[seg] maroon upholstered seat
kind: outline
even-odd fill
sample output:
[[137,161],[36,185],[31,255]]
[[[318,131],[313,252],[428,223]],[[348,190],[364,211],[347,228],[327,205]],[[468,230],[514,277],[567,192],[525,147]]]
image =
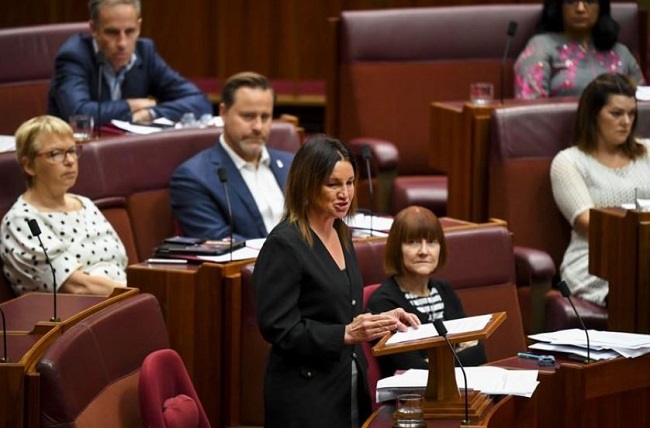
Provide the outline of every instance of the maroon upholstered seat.
[[[528,331],[534,331],[567,328],[578,323],[569,304],[559,293],[546,294],[560,266],[564,252],[569,243],[570,226],[558,209],[552,195],[550,179],[550,166],[554,156],[569,145],[572,135],[577,105],[575,100],[563,100],[556,103],[537,104],[498,108],[492,112],[492,130],[489,172],[489,216],[505,220],[513,234],[517,264],[520,300]],[[589,328],[602,328],[606,323],[606,311],[574,297],[574,301],[580,312],[584,311],[585,322]],[[650,138],[650,103],[639,102],[637,135]]]
[[35,368],[40,374],[40,410],[42,427],[75,427],[96,426],[99,420],[103,426],[118,427],[132,427],[141,426],[137,387],[140,368],[144,359],[149,353],[169,346],[166,328],[158,302],[151,294],[141,294],[116,303],[79,322],[68,330],[51,345]]
[[145,358],[142,364],[139,381],[139,402],[144,427],[175,428],[209,428],[210,424],[188,373],[180,356],[173,349],[162,349],[153,352]]
[[[395,8],[374,10],[345,11],[338,17],[331,20],[330,67],[327,74],[326,131],[346,141],[361,137],[385,140],[394,144],[399,154],[396,182],[407,176],[419,177],[396,185],[400,200],[391,205],[391,186],[378,193],[376,204],[380,210],[398,210],[405,207],[400,203],[426,205],[439,215],[444,215],[439,206],[444,204],[444,177],[432,182],[429,177],[447,172],[431,170],[429,155],[429,105],[435,101],[467,100],[470,84],[474,82],[490,82],[494,84],[496,96],[512,97],[512,64],[533,34],[541,13],[541,4],[506,4],[440,7]],[[621,26],[620,39],[640,59],[641,67],[645,67],[645,26],[639,25],[641,15],[636,3],[613,3],[612,14]],[[518,22],[518,29],[511,43],[509,56],[506,60],[502,89],[500,75],[509,21]],[[416,186],[417,191],[410,191],[409,186]]]
[[54,68],[55,58],[60,46],[72,35],[79,32],[90,32],[88,22],[75,22],[3,29],[0,32],[0,134],[13,134],[19,125],[29,118],[46,113],[49,84]]
[[[376,358],[372,353],[372,345],[366,342],[361,344],[368,366],[368,383],[373,411],[379,408],[380,404],[376,402],[376,391],[377,383],[381,378],[381,371],[379,365],[379,363]],[[365,309],[370,298],[374,292],[381,284],[372,284],[364,287],[363,294],[363,307]]]

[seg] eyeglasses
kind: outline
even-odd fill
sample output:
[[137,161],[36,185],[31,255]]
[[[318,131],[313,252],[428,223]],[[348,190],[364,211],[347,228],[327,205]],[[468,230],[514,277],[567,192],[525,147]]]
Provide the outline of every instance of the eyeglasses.
[[66,150],[54,150],[47,152],[38,152],[37,155],[43,157],[47,160],[53,163],[63,163],[65,159],[69,156],[73,159],[77,159],[81,156],[82,146],[74,144],[75,145]]
[[582,4],[586,7],[590,7],[599,4],[598,0],[563,0],[563,4],[569,6],[574,6],[578,4],[579,3],[584,3]]

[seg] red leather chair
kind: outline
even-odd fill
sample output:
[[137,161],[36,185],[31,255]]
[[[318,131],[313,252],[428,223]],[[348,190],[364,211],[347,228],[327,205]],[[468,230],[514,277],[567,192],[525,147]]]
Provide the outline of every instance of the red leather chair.
[[[378,361],[377,360],[372,353],[372,345],[366,342],[361,345],[368,364],[368,381],[373,411],[379,408],[380,404],[376,402],[376,391],[377,383],[381,377],[381,373]],[[381,284],[365,285],[363,292],[363,307],[365,309],[370,298],[374,292]]]
[[101,425],[119,428],[130,428],[142,425],[138,403],[138,379],[142,362],[148,354],[156,350],[170,347],[167,332],[160,307],[155,297],[149,294],[140,294],[109,306],[68,329],[48,349],[35,368],[40,375],[40,427],[75,428]]
[[141,369],[138,389],[140,409],[144,427],[151,428],[209,428],[210,424],[184,364],[179,355],[173,349],[161,349],[150,354],[144,359]]
[[73,34],[81,32],[90,32],[88,22],[74,22],[10,28],[0,30],[0,134],[13,134],[19,125],[29,118],[46,113],[49,84],[54,69],[55,57],[61,45]]

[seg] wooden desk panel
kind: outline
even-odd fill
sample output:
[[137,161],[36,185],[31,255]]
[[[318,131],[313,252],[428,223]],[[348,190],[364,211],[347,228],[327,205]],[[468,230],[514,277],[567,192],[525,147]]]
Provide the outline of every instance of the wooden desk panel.
[[40,396],[38,386],[38,377],[35,370],[35,366],[49,346],[69,328],[85,318],[109,305],[139,293],[135,288],[118,289],[111,297],[61,294],[57,298],[58,314],[62,321],[57,323],[48,322],[53,312],[53,296],[49,293],[30,293],[3,303],[2,307],[6,315],[7,327],[7,344],[10,363],[0,363],[0,427],[36,427],[39,423]]
[[[525,398],[510,396],[504,396],[492,407],[484,419],[471,425],[461,425],[459,420],[425,420],[427,428],[448,428],[471,427],[502,428],[534,428],[538,426],[532,414],[527,412],[527,403]],[[394,423],[392,415],[395,409],[393,405],[387,404],[375,411],[364,424],[361,428],[392,428]]]
[[589,248],[589,272],[609,281],[608,310],[608,330],[650,333],[650,212],[642,212],[617,208],[590,209]]
[[138,264],[130,266],[127,270],[127,280],[129,285],[156,296],[161,305],[169,335],[171,347],[177,351],[182,358],[191,377],[212,426],[222,426],[227,418],[231,417],[228,410],[234,407],[230,404],[234,398],[223,392],[224,378],[237,375],[230,370],[233,364],[230,360],[224,366],[224,359],[230,349],[236,349],[238,337],[230,332],[240,304],[237,300],[237,282],[242,267],[251,262],[248,260],[222,264],[206,263],[199,265]]

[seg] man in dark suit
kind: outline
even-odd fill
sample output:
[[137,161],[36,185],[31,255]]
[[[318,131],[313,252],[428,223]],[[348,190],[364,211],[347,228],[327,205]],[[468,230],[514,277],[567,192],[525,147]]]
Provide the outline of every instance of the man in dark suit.
[[173,173],[170,185],[170,199],[174,214],[184,234],[188,236],[221,240],[229,236],[228,210],[225,189],[218,176],[219,168],[226,167],[233,220],[233,237],[237,240],[265,237],[280,220],[284,210],[284,186],[294,154],[266,148],[266,144],[270,134],[274,100],[274,94],[269,82],[265,77],[253,72],[242,72],[231,77],[224,83],[219,111],[224,123],[221,136],[214,146],[199,153],[185,162]]
[[76,34],[66,41],[57,54],[54,74],[49,87],[48,114],[57,116],[67,121],[70,115],[85,114],[97,118],[99,113],[99,125],[108,123],[113,119],[146,123],[161,116],[177,122],[183,114],[191,112],[198,118],[203,114],[212,113],[212,106],[204,94],[194,85],[168,66],[158,54],[152,41],[139,37],[142,20],[140,14],[141,9],[140,0],[89,0],[89,7],[91,18],[89,23],[92,35]]

